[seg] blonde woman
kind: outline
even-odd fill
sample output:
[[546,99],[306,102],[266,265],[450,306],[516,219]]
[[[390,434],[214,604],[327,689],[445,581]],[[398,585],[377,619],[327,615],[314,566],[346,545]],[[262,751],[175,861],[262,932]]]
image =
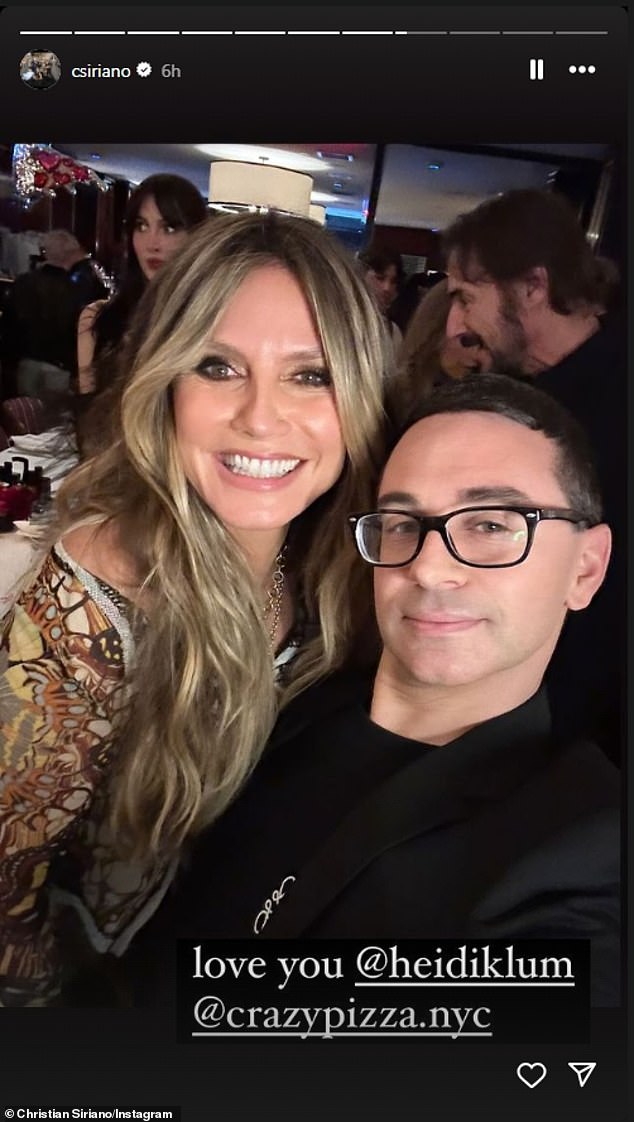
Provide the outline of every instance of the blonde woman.
[[141,300],[124,353],[119,435],[69,477],[60,496],[57,542],[10,615],[1,651],[4,771],[0,794],[0,934],[5,1004],[46,1003],[58,989],[60,948],[54,929],[71,905],[97,950],[120,954],[160,901],[186,841],[223,811],[256,763],[281,704],[345,660],[354,624],[371,600],[347,537],[345,514],[368,504],[382,454],[381,386],[388,360],[381,318],[346,252],[323,230],[306,220],[274,216],[221,217],[202,226],[157,277]]

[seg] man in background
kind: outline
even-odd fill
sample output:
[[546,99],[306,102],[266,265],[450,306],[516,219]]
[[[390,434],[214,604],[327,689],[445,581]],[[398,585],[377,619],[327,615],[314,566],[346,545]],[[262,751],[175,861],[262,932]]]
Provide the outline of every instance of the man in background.
[[454,297],[446,328],[450,338],[474,331],[492,355],[492,371],[536,380],[536,384],[568,408],[585,429],[596,461],[606,515],[614,536],[612,560],[605,584],[588,612],[568,620],[549,670],[555,722],[562,728],[596,737],[613,759],[618,760],[624,738],[625,666],[626,430],[626,370],[625,331],[609,312],[617,279],[614,265],[595,256],[574,213],[562,197],[542,190],[517,190],[495,198],[459,218],[444,234],[450,294]]
[[99,277],[96,271],[92,260],[76,237],[66,231],[55,231],[59,247],[62,252],[66,250],[65,258],[67,271],[74,288],[76,299],[80,310],[89,304],[107,298],[109,294],[108,290]]
[[77,324],[82,306],[104,290],[96,275],[92,281],[84,269],[86,254],[75,236],[61,228],[42,235],[41,244],[44,260],[36,268],[17,277],[8,296],[3,322],[3,364],[7,369],[12,395],[37,397],[48,406],[63,407],[67,402],[76,370]]
[[67,247],[56,230],[41,238],[44,261],[33,270],[19,275],[14,282],[7,304],[3,329],[3,357],[7,366],[13,373],[14,392],[18,395],[36,397],[49,404],[68,395],[76,360],[76,328],[79,311],[67,270]]

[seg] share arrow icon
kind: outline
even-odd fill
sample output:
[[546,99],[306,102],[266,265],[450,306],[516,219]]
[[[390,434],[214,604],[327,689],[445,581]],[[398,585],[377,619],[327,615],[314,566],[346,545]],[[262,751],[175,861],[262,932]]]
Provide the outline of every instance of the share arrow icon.
[[568,1065],[577,1076],[580,1088],[583,1088],[596,1067],[596,1062],[569,1062]]

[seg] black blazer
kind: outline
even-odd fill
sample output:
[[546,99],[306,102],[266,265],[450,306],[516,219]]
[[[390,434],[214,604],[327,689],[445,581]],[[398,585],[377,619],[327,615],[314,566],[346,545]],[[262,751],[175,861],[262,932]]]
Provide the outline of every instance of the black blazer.
[[[478,938],[592,937],[593,1000],[598,1004],[617,1003],[619,991],[619,889],[620,845],[618,772],[593,744],[578,743],[563,747],[552,742],[546,694],[543,690],[526,704],[478,727],[445,748],[426,754],[394,775],[350,813],[302,870],[261,934],[265,938]],[[281,720],[272,752],[299,735],[306,722],[324,714],[324,704],[317,694]]]
[[[360,799],[304,863],[292,870],[296,878],[272,913],[258,938],[376,938],[421,939],[590,937],[593,1004],[616,1004],[619,996],[619,773],[595,746],[583,742],[564,747],[552,739],[547,699],[543,690],[524,705],[477,727],[444,748],[423,751]],[[173,989],[174,940],[179,935],[202,940],[214,933],[215,895],[209,888],[210,863],[222,866],[222,821],[217,835],[213,828],[201,838],[192,865],[165,905],[133,944],[126,965],[140,1004],[170,1002]],[[359,720],[345,725],[346,734],[362,736],[370,727],[359,700],[367,693],[367,684],[337,676],[301,694],[282,715],[253,780],[252,800],[261,798],[258,773],[266,774],[265,790],[283,784],[290,767],[302,771],[307,730],[311,729],[311,767],[324,737],[335,735],[342,715],[355,705]],[[249,834],[250,813],[238,800],[225,816],[236,816],[235,842],[248,867],[249,851],[258,840]],[[274,819],[270,828],[283,834],[284,821]],[[305,798],[314,795],[307,780]]]

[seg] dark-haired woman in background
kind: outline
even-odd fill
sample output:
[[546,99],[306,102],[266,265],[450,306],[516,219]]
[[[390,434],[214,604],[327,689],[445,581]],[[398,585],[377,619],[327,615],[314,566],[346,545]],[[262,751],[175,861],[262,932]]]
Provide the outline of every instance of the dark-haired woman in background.
[[109,383],[115,354],[121,342],[132,314],[147,284],[185,240],[188,231],[205,219],[207,213],[205,203],[198,189],[186,179],[172,174],[155,174],[143,180],[130,195],[125,218],[126,250],[125,267],[118,290],[112,299],[88,305],[80,317],[78,327],[78,392],[86,404]]

